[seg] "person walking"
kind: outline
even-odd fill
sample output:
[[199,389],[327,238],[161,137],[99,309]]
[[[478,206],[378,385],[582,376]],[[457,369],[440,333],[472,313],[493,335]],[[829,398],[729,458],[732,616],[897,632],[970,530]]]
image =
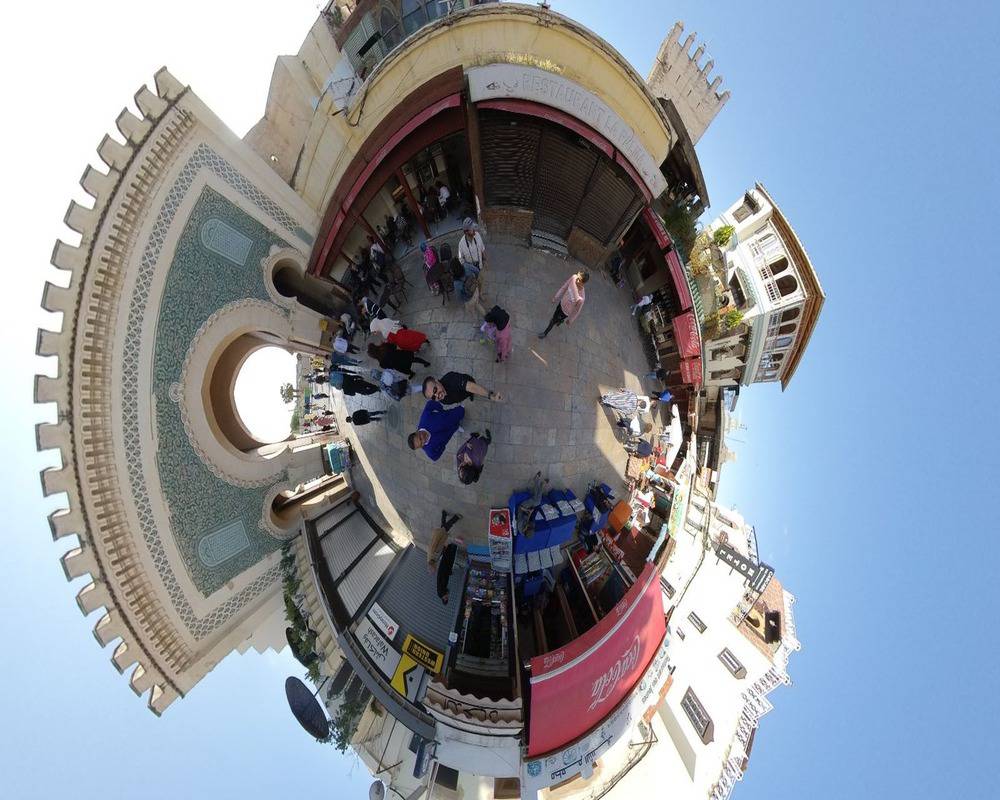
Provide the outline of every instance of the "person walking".
[[651,304],[653,298],[651,294],[645,294],[636,303],[631,306],[630,312],[634,317],[638,310]]
[[456,455],[456,463],[459,479],[463,485],[467,485],[477,482],[482,472],[488,448],[492,441],[491,432],[487,428],[483,434],[473,433],[459,449]]
[[340,389],[345,396],[363,395],[365,396],[374,394],[379,391],[378,387],[365,380],[360,376],[353,373],[337,372],[331,372],[329,376],[329,386]]
[[360,352],[359,348],[352,343],[339,333],[338,333],[333,342],[333,349],[335,353],[342,354],[352,354]]
[[486,249],[481,235],[478,230],[478,226],[470,216],[463,221],[463,233],[458,246],[458,257],[465,270],[465,277],[478,276],[485,263]]
[[537,338],[544,339],[554,326],[561,325],[564,321],[571,326],[582,310],[585,300],[585,284],[589,281],[590,273],[586,270],[581,270],[569,278],[559,289],[552,300],[557,304],[547,328]]
[[425,280],[432,294],[436,296],[440,290],[436,278],[432,279],[432,270],[436,265],[438,260],[434,248],[428,245],[427,241],[420,241],[420,249],[423,254],[423,266],[425,274]]
[[623,417],[634,417],[639,413],[649,413],[652,409],[653,404],[658,402],[660,398],[653,398],[643,395],[638,395],[624,386],[613,392],[608,392],[601,396],[601,403],[614,410]]
[[428,400],[420,417],[417,430],[408,436],[407,441],[411,450],[422,449],[431,461],[439,460],[452,436],[462,429],[461,424],[466,410],[461,405],[447,410],[441,403],[435,400]]
[[489,400],[500,402],[504,399],[499,392],[488,390],[476,383],[473,376],[464,373],[448,372],[439,379],[428,377],[424,379],[422,388],[423,394],[428,400],[434,400],[446,405],[452,405],[469,400],[474,400],[475,396],[485,397]]
[[352,358],[351,357],[337,352],[334,352],[329,355],[329,362],[330,368],[341,366],[358,366],[361,364],[360,360]]
[[377,361],[379,365],[385,369],[392,369],[411,378],[415,375],[412,367],[414,362],[429,367],[430,363],[412,352],[398,348],[396,345],[387,342],[380,345],[369,343],[367,350],[368,356]]
[[364,409],[357,409],[352,414],[347,416],[346,421],[350,423],[356,427],[366,425],[371,422],[375,422],[380,420],[384,414],[384,410],[379,410],[371,411]]
[[[463,517],[459,514],[449,515],[447,511],[442,509],[440,526],[432,530],[430,544],[427,551],[427,562],[428,570],[432,575],[436,574],[438,564],[449,537],[449,530]],[[456,537],[456,543],[464,545],[464,540],[460,537]]]
[[482,330],[485,335],[495,342],[496,350],[496,362],[500,363],[508,359],[513,349],[512,338],[512,333],[509,314],[501,307],[494,305],[484,317],[484,325]]

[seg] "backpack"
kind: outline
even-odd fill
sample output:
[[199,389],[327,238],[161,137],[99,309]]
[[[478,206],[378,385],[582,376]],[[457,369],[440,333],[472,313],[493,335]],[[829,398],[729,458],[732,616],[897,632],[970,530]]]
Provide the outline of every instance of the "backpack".
[[450,262],[453,256],[451,246],[447,243],[443,243],[440,248],[440,259],[447,263]]
[[509,322],[509,314],[502,308],[495,304],[484,317],[485,321],[493,324],[499,330],[504,330],[507,326]]

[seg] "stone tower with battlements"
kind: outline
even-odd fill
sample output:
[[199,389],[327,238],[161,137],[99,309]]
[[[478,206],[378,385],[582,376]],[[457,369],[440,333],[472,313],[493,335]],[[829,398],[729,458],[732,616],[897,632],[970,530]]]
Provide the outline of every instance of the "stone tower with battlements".
[[700,66],[705,50],[705,45],[700,43],[692,55],[691,50],[698,34],[692,33],[681,41],[684,30],[683,23],[678,20],[662,43],[653,66],[647,79],[647,84],[656,97],[672,101],[686,127],[692,143],[697,143],[712,121],[731,96],[728,90],[720,94],[721,77],[710,78],[715,61],[708,59]]

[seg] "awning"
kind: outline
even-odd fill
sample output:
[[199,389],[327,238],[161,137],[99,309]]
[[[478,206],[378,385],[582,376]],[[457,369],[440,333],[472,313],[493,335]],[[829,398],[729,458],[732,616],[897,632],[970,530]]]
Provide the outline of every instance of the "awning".
[[682,382],[689,384],[696,387],[701,386],[703,369],[701,356],[680,361],[680,370]]
[[693,307],[693,301],[689,285],[684,273],[684,269],[676,250],[672,250],[664,255],[668,266],[680,303],[682,309],[689,309]]
[[689,311],[676,317],[672,321],[675,339],[681,359],[686,359],[701,356],[701,348],[702,344],[701,335],[697,321],[693,312]]
[[[635,686],[656,654],[665,635],[665,625],[659,576],[653,564],[647,564],[641,575],[611,612],[585,633],[560,649],[537,656],[531,660],[531,713],[529,719],[528,754],[534,756],[557,750],[603,722]],[[573,714],[565,713],[568,708],[575,709]]]

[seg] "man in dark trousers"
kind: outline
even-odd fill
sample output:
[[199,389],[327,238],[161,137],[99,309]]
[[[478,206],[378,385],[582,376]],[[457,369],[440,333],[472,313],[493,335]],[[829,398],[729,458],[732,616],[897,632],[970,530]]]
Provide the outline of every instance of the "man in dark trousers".
[[346,418],[347,422],[355,426],[365,425],[371,422],[379,421],[385,412],[384,410],[379,410],[371,411],[364,409],[358,409]]
[[447,605],[449,598],[449,585],[450,579],[453,569],[458,547],[456,543],[452,542],[447,545],[442,553],[438,563],[437,576],[437,594],[444,604]]

